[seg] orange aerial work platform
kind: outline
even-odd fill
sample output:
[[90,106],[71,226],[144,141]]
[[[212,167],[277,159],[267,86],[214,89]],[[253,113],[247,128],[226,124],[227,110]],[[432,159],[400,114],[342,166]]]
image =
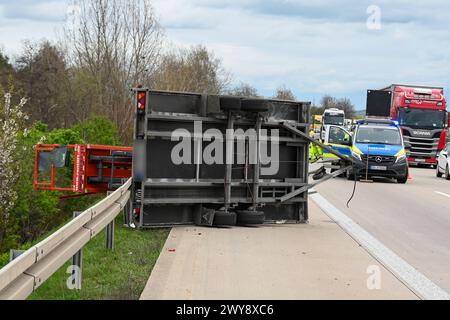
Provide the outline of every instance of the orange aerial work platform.
[[[80,144],[70,145],[48,144],[36,144],[35,149],[34,189],[39,190],[46,190],[69,191],[80,194],[98,193],[113,190],[120,186],[123,180],[132,176],[132,147],[106,146],[102,145]],[[71,175],[73,178],[71,182],[66,178]],[[73,175],[71,172],[66,170],[73,170]]]

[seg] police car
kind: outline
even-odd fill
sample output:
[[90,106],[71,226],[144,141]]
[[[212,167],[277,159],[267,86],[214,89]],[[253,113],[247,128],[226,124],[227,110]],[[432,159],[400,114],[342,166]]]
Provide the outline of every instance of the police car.
[[[326,133],[325,142],[335,150],[354,159],[354,163],[353,167],[347,174],[348,179],[358,179],[361,177],[386,177],[396,179],[398,183],[406,183],[408,179],[408,166],[403,138],[399,127],[396,121],[377,119],[367,119],[358,121],[353,135],[348,131],[341,127],[337,126],[330,126]],[[324,158],[335,158],[335,155],[324,153]]]

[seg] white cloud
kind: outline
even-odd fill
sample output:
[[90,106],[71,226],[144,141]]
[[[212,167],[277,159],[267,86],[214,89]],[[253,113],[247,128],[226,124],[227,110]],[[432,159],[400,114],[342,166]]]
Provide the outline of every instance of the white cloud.
[[[169,39],[176,44],[185,46],[201,44],[211,48],[233,74],[237,82],[244,81],[256,86],[261,93],[271,95],[280,84],[291,87],[301,99],[317,99],[327,93],[339,96],[348,96],[354,100],[359,108],[363,107],[366,89],[379,87],[396,82],[449,86],[450,62],[450,24],[447,17],[450,10],[450,2],[445,0],[417,0],[413,3],[406,0],[391,1],[385,0],[350,0],[345,2],[324,0],[309,1],[303,0],[245,0],[237,1],[215,0],[153,0],[154,6]],[[0,0],[0,42],[8,53],[18,51],[22,39],[55,38],[55,30],[64,24],[65,0],[18,0],[13,2]],[[366,29],[367,7],[373,3],[381,8],[381,30],[370,30]]]
[[[444,1],[417,1],[413,4],[402,0],[394,4],[387,1],[374,1],[382,10],[382,30],[367,30],[366,25],[366,7],[373,2],[355,1],[346,4],[330,1],[303,1],[247,0],[243,1],[199,0],[157,0],[155,6],[171,40],[184,45],[202,43],[213,49],[238,80],[249,82],[266,95],[270,95],[279,85],[284,84],[292,89],[302,98],[319,99],[322,94],[328,93],[340,96],[350,96],[359,107],[363,107],[366,89],[380,87],[396,82],[449,86],[450,39],[448,30],[450,26],[445,17],[450,5]],[[201,23],[202,28],[196,29],[188,26],[194,22]],[[170,28],[174,21],[178,24],[176,28]]]
[[14,1],[0,0],[0,44],[4,50],[8,55],[13,56],[19,52],[22,46],[24,40],[38,41],[44,39],[56,40],[57,31],[65,24],[65,16],[67,8],[67,4],[65,0],[40,0],[36,1],[26,0],[16,0]]
[[62,0],[49,0],[47,1],[32,1],[34,2],[26,1],[10,2],[8,5],[4,4],[2,12],[4,18],[9,19],[41,21],[52,22],[50,21],[58,22],[63,21],[67,9],[67,5],[66,1]]

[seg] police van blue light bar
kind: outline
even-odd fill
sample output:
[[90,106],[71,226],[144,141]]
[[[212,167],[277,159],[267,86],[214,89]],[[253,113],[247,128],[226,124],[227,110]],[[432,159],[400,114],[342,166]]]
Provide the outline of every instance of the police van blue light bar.
[[395,125],[393,120],[388,119],[374,118],[367,118],[365,119],[359,120],[358,119],[357,124],[364,125]]

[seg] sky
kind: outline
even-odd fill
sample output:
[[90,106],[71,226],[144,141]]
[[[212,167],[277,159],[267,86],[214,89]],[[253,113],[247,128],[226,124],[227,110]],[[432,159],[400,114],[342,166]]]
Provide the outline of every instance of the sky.
[[[271,96],[280,85],[290,88],[299,100],[318,103],[323,95],[328,94],[341,98],[346,97],[351,99],[358,111],[365,108],[366,90],[384,87],[392,83],[434,85],[450,89],[450,0],[370,0],[350,0],[346,1],[328,0],[243,0],[237,1],[215,0],[152,0],[155,12],[165,30],[168,41],[178,46],[204,45],[213,51],[217,57],[222,59],[224,67],[232,73],[234,83],[245,82],[257,88],[260,95]],[[8,55],[13,56],[19,52],[23,40],[58,39],[58,32],[64,24],[68,6],[65,0],[0,0],[0,46]]]

